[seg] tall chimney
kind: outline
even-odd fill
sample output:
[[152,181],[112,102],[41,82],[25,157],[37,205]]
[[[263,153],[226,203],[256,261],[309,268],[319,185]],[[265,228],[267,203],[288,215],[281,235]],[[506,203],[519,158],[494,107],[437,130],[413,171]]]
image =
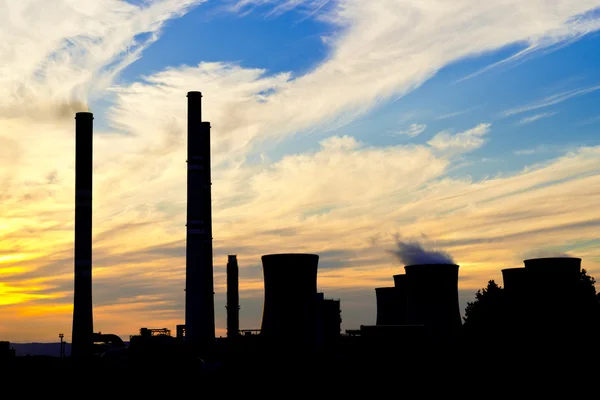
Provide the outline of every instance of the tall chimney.
[[185,310],[186,340],[194,347],[200,350],[205,350],[213,344],[215,337],[213,263],[212,231],[211,189],[210,134],[210,122],[202,122],[201,115],[201,103],[202,93],[193,91],[187,93],[188,105],[187,125],[188,133],[187,211],[186,238],[186,301]]
[[92,355],[93,349],[92,279],[92,187],[93,145],[93,114],[89,112],[77,112],[75,119],[76,123],[75,186],[75,229],[74,252],[74,293],[71,356],[76,357],[83,357]]
[[229,255],[228,260],[226,274],[227,272],[227,303],[226,307],[227,311],[227,338],[234,338],[238,336],[239,330],[239,284],[238,286],[239,269],[236,255]]

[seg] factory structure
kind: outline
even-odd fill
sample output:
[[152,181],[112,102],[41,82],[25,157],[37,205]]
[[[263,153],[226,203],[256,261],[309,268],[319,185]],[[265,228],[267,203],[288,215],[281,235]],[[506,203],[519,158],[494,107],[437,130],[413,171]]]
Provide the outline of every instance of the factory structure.
[[[88,112],[76,113],[75,230],[74,287],[71,358],[88,359],[99,355],[120,360],[126,357],[143,363],[158,356],[175,357],[187,360],[208,359],[235,362],[241,358],[270,355],[295,357],[308,354],[327,354],[346,360],[350,354],[359,358],[397,351],[407,354],[407,347],[397,343],[410,343],[413,352],[434,348],[453,349],[463,342],[463,334],[458,293],[459,265],[450,263],[405,265],[404,273],[390,276],[391,286],[374,288],[377,314],[375,323],[341,333],[342,311],[340,300],[327,298],[317,287],[319,255],[300,253],[266,254],[261,257],[264,280],[264,303],[260,330],[241,330],[239,324],[239,268],[237,255],[229,255],[226,262],[227,285],[226,306],[227,334],[225,338],[216,338],[215,333],[211,191],[211,124],[202,120],[201,105],[202,93],[193,91],[187,93],[187,200],[185,298],[185,322],[176,326],[175,336],[168,329],[141,328],[139,335],[133,335],[127,345],[115,335],[94,333],[93,324],[92,293],[92,205],[93,115]],[[524,260],[524,268],[510,268],[502,270],[509,316],[505,334],[518,340],[541,335],[558,340],[578,333],[573,328],[577,314],[577,293],[581,272],[581,259],[565,257]],[[556,324],[558,313],[561,323]]]

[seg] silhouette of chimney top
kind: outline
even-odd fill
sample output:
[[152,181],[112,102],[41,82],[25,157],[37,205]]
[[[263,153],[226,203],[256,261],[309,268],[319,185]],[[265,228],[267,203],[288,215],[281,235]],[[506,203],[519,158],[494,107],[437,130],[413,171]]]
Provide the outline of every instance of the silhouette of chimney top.
[[88,119],[93,119],[93,113],[91,112],[77,112],[75,118],[76,119],[80,118],[83,119],[90,118]]

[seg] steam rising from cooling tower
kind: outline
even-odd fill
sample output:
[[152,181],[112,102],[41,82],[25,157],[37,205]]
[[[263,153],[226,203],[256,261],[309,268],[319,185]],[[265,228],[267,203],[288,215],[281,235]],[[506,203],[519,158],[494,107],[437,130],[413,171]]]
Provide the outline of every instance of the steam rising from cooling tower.
[[93,347],[92,279],[92,190],[93,168],[93,114],[88,112],[80,112],[76,114],[75,177],[75,231],[74,254],[74,291],[71,353],[73,357],[83,357],[92,355]]
[[200,349],[205,349],[213,344],[215,337],[214,304],[213,262],[212,231],[210,139],[210,131],[211,127],[209,122],[202,122],[201,113],[201,102],[202,94],[198,92],[188,92],[188,123],[187,192],[186,258],[186,302],[185,309],[186,341]]
[[403,265],[432,264],[454,264],[453,258],[446,252],[434,250],[426,250],[421,243],[415,241],[411,242],[408,242],[397,240],[397,249],[392,251],[391,251],[399,260]]

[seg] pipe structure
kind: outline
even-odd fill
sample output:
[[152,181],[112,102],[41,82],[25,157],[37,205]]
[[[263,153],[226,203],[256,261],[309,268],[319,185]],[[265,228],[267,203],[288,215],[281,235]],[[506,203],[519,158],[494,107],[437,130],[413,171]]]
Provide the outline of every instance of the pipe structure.
[[458,276],[459,266],[455,264],[424,264],[420,265],[405,265],[407,284],[407,324],[423,324],[429,336],[436,339],[454,338],[459,336],[462,326],[458,295]]
[[398,275],[393,275],[394,285],[398,292],[399,300],[399,307],[402,311],[400,320],[400,324],[406,324],[407,306],[407,294],[408,288],[407,290],[408,280],[406,274],[396,274]]
[[187,94],[188,111],[187,118],[187,212],[186,235],[186,293],[185,316],[185,337],[187,342],[200,351],[208,349],[214,344],[215,336],[213,263],[212,231],[210,133],[211,127],[209,122],[203,122],[201,116],[201,100],[203,95],[199,92],[192,91]]
[[262,256],[264,280],[264,302],[261,335],[269,341],[291,340],[299,344],[306,344],[315,337],[315,301],[317,297],[317,273],[319,256],[314,254],[286,253],[288,254],[271,254]]
[[77,112],[75,118],[76,129],[75,164],[75,227],[74,250],[74,290],[71,356],[76,357],[87,357],[93,355],[93,323],[92,300],[92,204],[93,148],[93,114],[89,112]]
[[226,269],[227,277],[227,302],[226,306],[227,312],[227,338],[236,338],[239,334],[239,308],[240,310],[239,301],[239,268],[236,255],[229,255]]
[[394,287],[381,287],[375,288],[376,296],[376,304],[377,308],[376,317],[376,325],[397,325],[401,324],[405,311],[404,305],[405,305],[400,296],[400,292]]

